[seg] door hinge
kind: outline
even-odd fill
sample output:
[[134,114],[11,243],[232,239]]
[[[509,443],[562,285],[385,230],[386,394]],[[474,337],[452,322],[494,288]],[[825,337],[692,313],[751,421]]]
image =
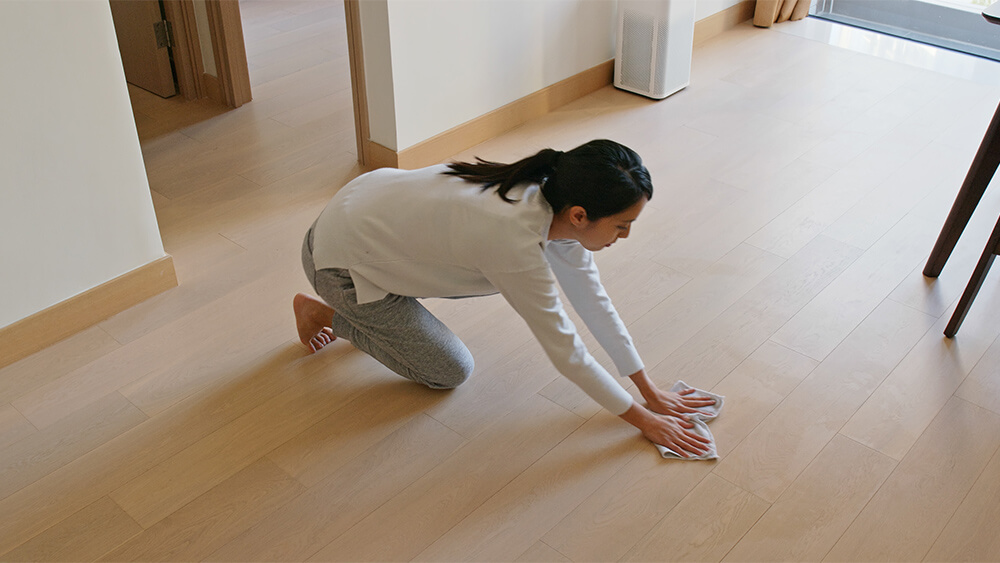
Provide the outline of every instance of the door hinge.
[[154,24],[154,32],[157,44],[157,48],[172,47],[173,45],[173,40],[172,27],[169,21],[163,20]]

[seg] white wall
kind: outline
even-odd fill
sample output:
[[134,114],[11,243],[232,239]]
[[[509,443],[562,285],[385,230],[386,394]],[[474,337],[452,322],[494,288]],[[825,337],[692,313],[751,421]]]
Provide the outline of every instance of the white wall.
[[131,110],[108,2],[104,0],[0,0],[0,239],[0,328],[164,256]]
[[[546,87],[614,58],[617,9],[616,0],[363,0],[361,13],[371,132],[374,141],[398,152]],[[680,0],[698,2],[695,19],[703,19],[739,3],[742,0]]]

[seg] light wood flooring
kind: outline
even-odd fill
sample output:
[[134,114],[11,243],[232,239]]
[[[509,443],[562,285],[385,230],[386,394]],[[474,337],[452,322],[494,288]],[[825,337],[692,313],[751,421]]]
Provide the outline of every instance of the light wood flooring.
[[236,111],[131,93],[165,250],[174,257],[181,286],[0,371],[0,559],[40,561],[138,560],[209,561],[455,560],[522,561],[843,561],[1000,560],[1000,288],[994,271],[954,341],[941,333],[1000,210],[1000,189],[991,189],[939,280],[923,279],[921,269],[1000,95],[998,88],[746,23],[696,47],[691,87],[659,103],[608,87],[458,156],[510,160],[546,146],[565,149],[601,136],[636,148],[651,169],[657,192],[628,239],[598,255],[603,277],[656,381],[666,387],[679,380],[726,395],[722,416],[711,424],[721,457],[717,462],[665,461],[633,428],[604,411],[557,375],[519,318],[498,298],[427,303],[466,341],[478,360],[474,378],[454,392],[432,392],[402,380],[342,340],[312,356],[296,341],[290,298],[308,287],[298,261],[302,234],[334,192],[357,174],[343,10],[339,3],[242,1],[254,101]]

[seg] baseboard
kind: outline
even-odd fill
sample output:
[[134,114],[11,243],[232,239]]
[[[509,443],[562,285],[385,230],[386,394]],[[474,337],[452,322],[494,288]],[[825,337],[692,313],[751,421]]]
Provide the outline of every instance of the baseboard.
[[30,316],[0,329],[0,367],[4,367],[131,307],[178,285],[172,257],[168,255]]
[[[552,111],[559,107],[613,83],[614,63],[612,59],[531,94],[401,151],[395,151],[370,140],[366,144],[367,168],[393,167],[407,169],[418,168],[441,162],[454,155]],[[756,0],[744,1],[695,23],[694,38],[695,45],[753,18]]]
[[[394,168],[399,168],[399,156],[394,150],[387,148],[380,144],[369,140],[365,149],[366,155],[366,159],[365,166],[371,169],[376,169],[385,167]],[[428,165],[433,163],[426,163]]]
[[694,44],[696,45],[735,27],[741,23],[753,19],[756,6],[756,0],[745,0],[740,3],[696,22],[694,36]]
[[391,166],[406,169],[418,168],[440,162],[470,147],[490,139],[612,83],[614,61],[610,60],[526,96],[399,152],[393,151],[377,143],[369,142],[370,167]]

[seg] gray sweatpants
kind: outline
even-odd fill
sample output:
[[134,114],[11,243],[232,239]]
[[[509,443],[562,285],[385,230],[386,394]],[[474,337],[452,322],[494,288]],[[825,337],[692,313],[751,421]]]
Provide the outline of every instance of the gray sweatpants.
[[310,228],[303,243],[302,258],[305,273],[318,295],[336,311],[330,323],[334,334],[351,342],[354,346],[370,355],[399,375],[432,388],[447,389],[457,387],[471,375],[474,367],[474,358],[462,341],[414,298],[390,294],[380,301],[358,305],[354,284],[347,270],[336,268],[316,270],[313,258],[313,228]]

